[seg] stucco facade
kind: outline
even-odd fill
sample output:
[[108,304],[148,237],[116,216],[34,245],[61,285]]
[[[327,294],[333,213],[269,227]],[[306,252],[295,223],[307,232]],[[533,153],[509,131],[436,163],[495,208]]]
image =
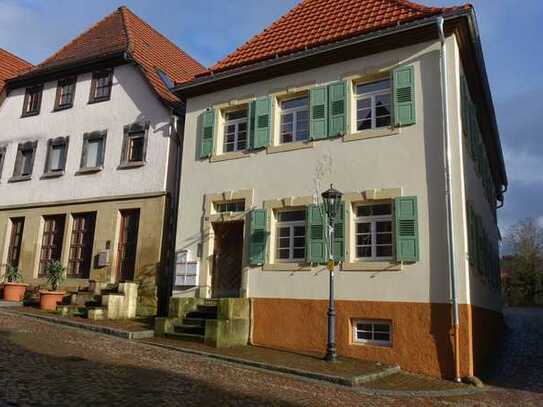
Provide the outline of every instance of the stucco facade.
[[[0,145],[6,149],[0,186],[0,265],[7,262],[13,218],[25,219],[18,265],[26,282],[34,286],[45,286],[45,281],[38,273],[45,216],[65,215],[60,261],[67,268],[69,261],[74,215],[84,213],[94,214],[95,224],[91,254],[92,262],[88,278],[75,278],[69,275],[64,285],[67,289],[83,288],[92,280],[114,284],[121,279],[117,270],[121,213],[127,209],[138,210],[139,223],[136,241],[134,280],[139,282],[139,313],[155,313],[157,303],[157,280],[163,273],[163,245],[166,213],[171,208],[170,195],[174,183],[177,136],[175,125],[177,118],[170,107],[163,104],[135,64],[114,65],[110,99],[99,103],[89,103],[92,72],[79,73],[76,80],[73,107],[62,110],[55,110],[55,97],[57,90],[57,79],[44,82],[40,113],[30,117],[21,117],[25,95],[25,87],[11,89],[0,109],[0,121],[4,130],[0,136]],[[147,128],[144,162],[132,167],[121,164],[125,139],[125,126],[145,124]],[[92,171],[82,171],[82,158],[85,135],[97,131],[105,133],[102,167]],[[49,140],[60,137],[68,140],[65,152],[64,170],[53,177],[45,176]],[[14,182],[14,170],[19,145],[28,142],[37,143],[31,176],[25,180]],[[98,264],[98,254],[107,254],[106,264]]]
[[[409,370],[451,377],[454,370],[450,335],[450,281],[447,259],[445,182],[444,169],[442,100],[440,81],[440,43],[436,40],[324,66],[189,98],[187,105],[181,187],[182,202],[178,223],[177,250],[189,250],[199,263],[198,287],[177,294],[209,298],[213,295],[215,227],[219,223],[240,220],[245,222],[240,296],[252,298],[252,343],[300,351],[323,351],[326,334],[326,300],[328,296],[328,273],[324,266],[312,266],[306,262],[284,263],[275,261],[277,212],[286,208],[306,208],[330,184],[345,194],[345,258],[336,277],[338,348],[341,354],[398,363]],[[347,102],[349,127],[343,136],[288,144],[279,144],[279,101],[286,97],[303,94],[313,88],[343,80],[350,86],[354,83],[390,76],[397,67],[413,67],[416,120],[413,125],[356,132],[352,123],[355,109],[352,99]],[[447,37],[450,130],[452,135],[453,216],[459,301],[461,310],[462,375],[474,374],[472,314],[499,318],[501,304],[498,292],[478,287],[469,271],[466,217],[466,196],[479,200],[475,192],[477,180],[471,176],[463,148],[460,93],[460,57],[456,36]],[[383,261],[363,261],[355,257],[354,210],[358,204],[390,202],[402,197],[417,197],[419,259],[413,262]],[[269,94],[272,99],[271,142],[265,149],[222,154],[224,113],[216,119],[213,151],[209,159],[199,159],[204,111],[226,112]],[[391,320],[393,335],[391,346],[378,348],[353,342],[352,325],[357,320]],[[268,238],[264,265],[250,266],[248,244],[252,209],[264,209],[267,214]],[[215,212],[212,202],[237,201],[243,197],[246,211],[236,214]],[[427,350],[421,363],[417,348]]]

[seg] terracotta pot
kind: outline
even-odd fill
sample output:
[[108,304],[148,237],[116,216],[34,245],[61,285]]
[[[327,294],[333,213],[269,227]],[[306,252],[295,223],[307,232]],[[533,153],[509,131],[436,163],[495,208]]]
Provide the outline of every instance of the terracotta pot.
[[3,299],[6,301],[20,302],[23,300],[27,285],[29,284],[5,282],[4,287]]
[[44,291],[40,291],[40,307],[42,310],[55,311],[58,304],[62,303],[65,293],[66,292]]

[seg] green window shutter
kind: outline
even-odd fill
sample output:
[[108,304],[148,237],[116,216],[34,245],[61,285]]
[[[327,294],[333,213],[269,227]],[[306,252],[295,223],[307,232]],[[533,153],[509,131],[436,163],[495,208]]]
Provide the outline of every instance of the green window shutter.
[[328,133],[328,96],[326,87],[319,87],[310,89],[310,138],[313,140],[323,139],[327,137]]
[[412,65],[408,66],[403,66],[393,71],[393,85],[394,113],[396,126],[405,126],[415,124],[416,120],[415,91],[414,69]]
[[306,210],[306,258],[308,263],[319,264],[325,263],[327,258],[326,241],[326,225],[324,213],[320,205],[309,205]]
[[201,159],[206,158],[211,156],[213,151],[213,143],[215,124],[215,114],[216,114],[214,110],[205,111],[202,115],[202,128],[200,138],[200,145],[199,158]]
[[346,112],[347,114],[346,82],[342,81],[328,85],[328,100],[329,106],[328,110],[329,118],[328,123],[329,127],[328,132],[328,137],[333,137],[345,134],[346,130]]
[[255,149],[264,148],[269,145],[270,141],[271,127],[271,119],[272,115],[271,108],[271,97],[264,97],[256,100],[254,106],[254,131],[252,144],[252,148]]
[[265,209],[252,209],[250,216],[250,225],[249,248],[249,265],[255,266],[264,264],[266,256],[267,240],[268,236],[267,227],[267,214]]
[[415,262],[419,260],[418,218],[417,201],[417,197],[403,197],[395,199],[395,227],[396,249],[396,260],[400,262]]
[[334,235],[334,244],[333,249],[334,259],[337,261],[344,261],[345,257],[345,206],[342,202],[340,212],[335,220],[334,227],[335,234]]
[[256,103],[255,101],[251,101],[248,105],[248,148],[249,150],[253,149],[254,140],[255,128],[255,107]]

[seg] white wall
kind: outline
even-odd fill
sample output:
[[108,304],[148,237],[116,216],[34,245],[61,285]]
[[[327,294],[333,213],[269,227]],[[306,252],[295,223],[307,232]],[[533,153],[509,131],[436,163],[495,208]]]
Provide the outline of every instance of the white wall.
[[[115,67],[114,72],[111,100],[88,105],[91,77],[91,73],[79,74],[77,80],[74,105],[71,109],[53,112],[57,81],[45,83],[40,114],[32,117],[21,118],[25,88],[12,90],[0,108],[0,146],[7,145],[7,153],[0,181],[0,206],[58,201],[165,191],[170,147],[169,111],[159,100],[137,68],[129,64]],[[140,168],[117,170],[120,161],[124,126],[140,119],[151,122],[148,140],[146,165]],[[104,129],[108,131],[103,172],[85,175],[73,175],[79,170],[84,133]],[[47,143],[48,138],[70,137],[65,173],[61,178],[40,179],[44,171]],[[8,183],[8,179],[12,177],[18,143],[37,140],[38,144],[31,181]]]
[[[401,188],[404,196],[417,195],[419,208],[420,262],[412,265],[404,265],[403,271],[387,272],[348,271],[339,273],[337,285],[337,298],[383,301],[449,302],[449,283],[446,259],[444,181],[443,176],[442,133],[439,54],[439,43],[432,42],[370,56],[204,95],[188,99],[181,187],[182,200],[178,225],[177,249],[191,249],[195,254],[197,243],[201,242],[204,194],[254,188],[255,206],[261,208],[264,200],[311,195],[315,192],[314,181],[317,164],[325,157],[332,156],[332,172],[322,180],[322,186],[331,183],[344,192],[360,192],[368,189]],[[348,142],[337,139],[315,142],[314,148],[270,154],[265,151],[254,152],[247,158],[218,162],[196,159],[198,144],[198,121],[201,114],[207,107],[234,99],[265,96],[274,91],[314,82],[318,84],[332,82],[352,73],[371,74],[382,68],[391,68],[403,64],[414,64],[416,84],[417,125],[402,128],[398,135]],[[245,278],[249,297],[303,298],[327,298],[327,273],[319,270],[294,272],[288,271],[264,271],[260,268],[248,269]],[[465,290],[461,290],[460,299],[464,303],[467,299]]]

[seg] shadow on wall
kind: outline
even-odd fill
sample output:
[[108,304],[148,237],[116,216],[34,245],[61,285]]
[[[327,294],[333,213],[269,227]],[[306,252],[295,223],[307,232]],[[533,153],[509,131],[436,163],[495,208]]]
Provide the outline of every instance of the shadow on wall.
[[[27,334],[23,347],[8,331],[0,331],[0,370],[10,373],[3,377],[0,389],[0,400],[15,405],[23,404],[61,406],[92,405],[182,406],[241,405],[293,405],[283,400],[277,400],[265,395],[259,396],[252,396],[239,392],[227,390],[226,386],[219,386],[203,380],[164,370],[134,366],[133,360],[120,361],[116,358],[116,363],[112,364],[88,360],[79,356],[77,352],[70,355],[70,349],[51,349],[44,353],[31,349],[39,349],[43,344],[30,345]],[[187,364],[198,362],[187,360]]]

